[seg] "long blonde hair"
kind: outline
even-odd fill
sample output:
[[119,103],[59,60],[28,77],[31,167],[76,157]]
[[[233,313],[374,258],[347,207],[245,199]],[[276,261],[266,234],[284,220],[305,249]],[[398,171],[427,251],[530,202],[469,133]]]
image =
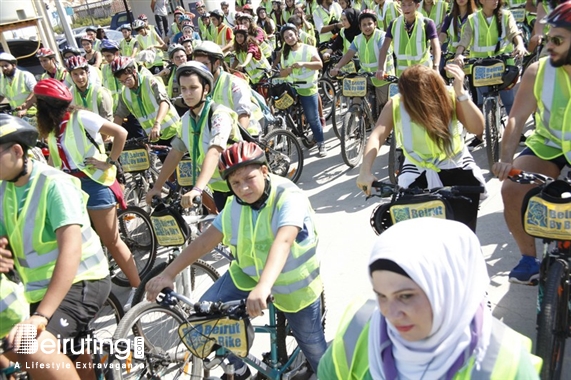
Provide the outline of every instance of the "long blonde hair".
[[437,71],[421,65],[415,65],[405,70],[400,77],[398,84],[401,100],[412,121],[420,126],[424,127],[432,141],[450,157],[452,154],[452,141],[453,137],[449,129],[449,125],[453,118],[454,112],[454,106],[453,101],[447,89],[444,81]]

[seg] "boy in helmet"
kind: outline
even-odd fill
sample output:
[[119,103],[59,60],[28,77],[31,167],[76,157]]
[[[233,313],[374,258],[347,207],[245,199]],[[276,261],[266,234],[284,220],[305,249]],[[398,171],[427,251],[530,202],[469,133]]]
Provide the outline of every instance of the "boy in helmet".
[[56,59],[55,54],[51,49],[47,48],[40,48],[36,54],[36,56],[45,72],[42,74],[41,79],[53,78],[63,82],[65,81],[67,76],[67,72],[65,68],[60,66]]
[[119,29],[122,33],[123,37],[119,44],[121,55],[127,57],[135,58],[135,57],[139,50],[139,43],[137,39],[132,37],[132,29],[131,25],[127,24],[123,24]]
[[0,66],[2,73],[0,76],[0,101],[7,99],[13,111],[17,111],[19,117],[29,114],[35,114],[35,108],[27,105],[28,102],[32,103],[33,93],[33,88],[37,82],[33,75],[29,72],[21,70],[17,68],[17,61],[15,57],[8,53],[2,52],[0,55]]

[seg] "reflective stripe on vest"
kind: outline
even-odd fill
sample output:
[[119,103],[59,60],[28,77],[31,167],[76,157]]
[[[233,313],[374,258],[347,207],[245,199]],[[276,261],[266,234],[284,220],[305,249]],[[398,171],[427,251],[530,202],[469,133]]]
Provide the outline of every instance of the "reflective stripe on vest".
[[[214,90],[211,96],[213,101],[218,104],[228,107],[232,110],[236,109],[233,96],[233,81],[242,81],[249,90],[249,84],[244,80],[226,72],[219,68],[219,75],[214,85]],[[248,127],[248,131],[253,130],[259,126],[258,122],[263,116],[262,112],[259,106],[255,102],[255,100],[251,94],[250,97],[251,106],[250,113],[250,126]]]
[[[556,149],[558,154],[563,151],[568,162],[571,164],[571,81],[568,75],[563,68],[555,68],[551,64],[547,56],[540,59],[534,87],[534,93],[537,103],[538,111],[535,116],[536,124],[536,128],[529,143],[530,148],[540,157],[544,159],[551,159],[555,157],[543,153],[540,145],[544,145]],[[566,94],[564,88],[568,89]]]
[[[340,23],[342,10],[339,4],[334,1],[330,6],[330,10],[326,10],[323,6],[318,6],[314,13],[316,13],[323,22],[323,26],[328,26],[332,19],[335,18]],[[332,38],[333,34],[331,31],[326,33],[319,33],[319,43],[328,42]]]
[[429,15],[423,8],[423,3],[422,1],[419,10],[423,16],[430,19],[434,21],[436,27],[441,24],[443,20],[448,8],[446,3],[442,0],[438,0],[434,2]]
[[[245,67],[245,72],[247,72],[250,77],[251,82],[254,84],[258,83],[264,75],[264,70],[270,70],[271,66],[263,54],[261,54],[260,60],[256,60],[252,54],[252,56],[249,62]],[[243,52],[243,51],[236,54],[237,61],[242,64],[246,59],[248,52]]]
[[102,74],[103,86],[111,92],[113,100],[113,110],[115,111],[118,104],[119,98],[123,87],[121,83],[114,76],[111,69],[110,64],[104,64],[101,69]]
[[[150,31],[148,31],[146,36],[143,36],[139,33],[136,38],[139,43],[139,50],[144,50],[154,46],[160,45],[160,41],[157,38],[157,34]],[[144,64],[149,68],[153,66],[163,66],[163,57],[164,59],[163,51],[157,48],[154,48],[155,55],[155,59],[151,66]]]
[[405,25],[404,16],[400,16],[394,21],[392,29],[394,52],[396,56],[397,64],[397,75],[400,76],[405,69],[416,64],[419,64],[427,66],[431,66],[430,54],[430,50],[426,41],[426,35],[424,18],[421,14],[417,12],[414,27],[410,37],[405,29]]
[[[380,41],[383,37],[383,32],[376,28],[373,34],[368,41],[365,36],[362,34],[357,35],[354,40],[354,43],[359,53],[359,57],[361,66],[361,71],[372,73],[376,72],[378,67],[379,45]],[[384,69],[387,74],[394,75],[394,63],[393,59],[392,48],[389,48],[385,64]],[[375,78],[370,78],[374,86],[378,87],[386,84],[386,81],[381,81]]]
[[218,27],[215,30],[215,41],[219,46],[223,47],[227,45],[233,38],[233,33],[231,33],[232,38],[228,39],[227,36],[227,30],[231,30],[227,25],[221,24],[222,28]]
[[[104,146],[100,141],[97,147],[87,138],[85,128],[77,111],[71,113],[63,135],[62,142],[74,165],[93,180],[105,186],[111,186],[115,180],[116,176],[116,168],[113,164],[108,170],[101,170],[92,165],[86,165],[84,162],[86,158],[93,157],[101,161],[106,161],[107,157]],[[48,143],[50,154],[55,168],[62,169],[62,161],[59,154],[57,144],[57,139],[53,131],[48,137]],[[97,142],[96,136],[91,137]]]
[[[62,83],[65,79],[66,81],[67,73],[66,69],[56,64],[56,72],[54,77],[53,78],[57,80],[62,81]],[[41,77],[42,80],[52,78],[52,77],[48,72],[44,72]]]
[[21,289],[19,285],[9,280],[5,275],[0,273],[0,339],[6,336],[14,325],[24,320],[29,312],[29,306],[25,301]]
[[[448,27],[447,33],[449,37],[449,51],[454,52],[459,44],[462,30],[463,23],[461,22],[460,17],[457,18],[458,26],[458,34],[455,33],[454,26],[454,19],[451,19],[449,29]],[[451,46],[453,49],[452,51],[450,48]]]
[[[501,26],[501,34],[498,32],[496,18],[494,14],[489,26],[484,13],[480,10],[475,13],[468,16],[468,22],[470,23],[473,33],[472,39],[473,43],[470,52],[470,57],[488,57],[504,53],[512,52],[511,42],[506,40],[507,33],[506,26],[508,25],[510,13],[508,12],[503,12]],[[498,52],[496,54],[496,46],[498,38],[502,41]]]
[[11,81],[4,75],[0,75],[0,89],[8,101],[11,108],[14,109],[18,107],[24,103],[28,97],[31,92],[26,88],[25,77],[25,73],[22,71],[16,68],[14,75]]
[[[230,198],[222,213],[223,244],[229,246],[236,259],[232,263],[229,270],[234,283],[240,290],[251,290],[257,283],[264,268],[270,250],[278,230],[279,211],[289,194],[302,191],[289,180],[270,174],[271,190],[266,204],[259,212],[256,222],[252,221],[253,210],[249,207],[240,205],[234,197]],[[319,272],[319,261],[316,255],[317,240],[317,231],[313,230],[314,238],[307,237],[303,242],[294,241],[291,247],[284,268],[271,289],[275,299],[275,304],[280,310],[288,312],[296,312],[308,306],[318,298],[322,291],[322,284]],[[312,210],[308,200],[305,207]]]
[[131,57],[133,53],[135,43],[137,42],[137,38],[131,37],[131,38],[128,42],[125,38],[121,40],[119,45],[121,53],[122,56]]
[[390,22],[397,18],[400,14],[399,9],[397,4],[391,0],[385,0],[382,10],[380,9],[379,4],[375,5],[374,10],[378,17],[377,24],[380,29],[384,31],[387,29]]
[[351,45],[351,41],[350,43],[345,36],[345,28],[341,28],[340,32],[339,33],[342,39],[343,43],[343,54],[346,54],[348,50]]
[[[310,96],[318,92],[317,83],[319,71],[317,70],[312,70],[305,67],[301,67],[299,68],[293,68],[292,72],[286,79],[287,81],[294,82],[301,81],[307,83],[301,84],[295,84],[294,86],[300,96]],[[304,44],[301,44],[297,51],[290,50],[288,57],[284,60],[284,54],[281,55],[281,63],[282,67],[290,67],[297,62],[310,62],[312,57],[317,54],[316,48],[312,46]]]
[[71,104],[79,106],[99,115],[100,115],[99,108],[101,105],[103,96],[102,92],[107,90],[95,85],[89,84],[85,97],[82,96],[80,92],[74,84],[72,91],[73,98]]
[[[29,186],[29,191],[19,216],[18,215],[18,202],[14,185],[5,181],[0,184],[0,221],[5,224],[15,261],[15,265],[25,287],[26,300],[30,303],[39,302],[44,296],[51,279],[59,255],[58,240],[44,241],[44,230],[46,223],[49,185],[51,181],[71,181],[81,191],[80,181],[42,163],[34,162],[34,175]],[[92,229],[84,203],[82,207],[82,248],[81,259],[73,283],[84,280],[97,279],[103,278],[109,274],[107,260],[103,253],[99,239]],[[85,201],[87,196],[83,192]]]
[[[393,102],[393,114],[397,143],[403,147],[403,152],[416,166],[424,168],[429,168],[439,172],[439,166],[444,162],[450,160],[457,161],[458,155],[462,155],[463,148],[462,131],[462,126],[458,123],[455,112],[453,118],[449,126],[449,130],[452,137],[451,157],[437,145],[429,136],[425,128],[413,122],[401,101],[401,96],[397,95],[392,98]],[[453,96],[452,89],[448,89],[450,96]]]
[[[138,80],[139,86],[136,92],[124,86],[122,93],[123,101],[129,110],[140,123],[143,129],[149,134],[155,122],[159,108],[159,104],[156,99],[153,92],[152,85],[156,83],[160,90],[162,89],[166,92],[163,83],[152,76],[148,76],[138,75]],[[160,127],[162,139],[167,139],[174,136],[180,127],[180,118],[173,105],[168,101],[169,109],[162,121]]]

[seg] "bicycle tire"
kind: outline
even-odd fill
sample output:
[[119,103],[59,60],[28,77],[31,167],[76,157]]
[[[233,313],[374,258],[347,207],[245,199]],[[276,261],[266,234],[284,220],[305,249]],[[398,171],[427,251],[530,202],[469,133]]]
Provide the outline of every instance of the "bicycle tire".
[[[178,378],[182,373],[189,374],[191,378],[203,378],[202,361],[191,355],[181,341],[177,332],[178,327],[188,319],[175,308],[166,307],[153,303],[141,303],[131,308],[121,321],[113,338],[113,342],[129,342],[130,355],[125,359],[120,359],[115,355],[111,355],[111,365],[113,376],[117,379],[137,379],[141,378],[164,379]],[[132,355],[133,341],[135,337],[143,337],[143,359],[137,359]],[[129,361],[132,365],[131,369],[127,370],[123,368]]]
[[500,126],[500,121],[497,117],[496,111],[499,106],[497,99],[493,98],[484,102],[483,108],[485,120],[485,140],[488,163],[490,171],[495,163],[499,160],[499,142],[501,137]]
[[340,94],[337,94],[336,101],[332,117],[332,127],[335,134],[337,138],[341,139],[341,130],[344,120],[344,116],[347,112],[349,105],[349,98],[346,97]]
[[269,168],[272,173],[289,179],[296,184],[303,172],[304,157],[302,148],[298,140],[292,132],[281,129],[274,129],[262,139],[262,147],[266,153]]
[[[212,279],[213,283],[220,278],[220,275],[216,269],[204,261],[199,259],[191,265],[191,279],[192,283],[191,286],[193,290],[193,294],[187,296],[197,301],[203,293],[199,294],[194,294],[194,290],[200,288],[200,290],[206,290],[204,284],[198,285],[194,282],[197,278],[196,274],[201,275],[196,271],[201,271]],[[146,299],[146,292],[145,287],[149,280],[162,273],[169,263],[163,262],[155,267],[143,278],[133,297],[132,306],[140,303]]]
[[322,102],[323,112],[323,117],[327,120],[329,120],[334,112],[336,101],[336,94],[335,87],[332,81],[327,78],[323,77],[318,80],[318,93],[320,97]]
[[117,326],[124,315],[124,310],[122,304],[114,293],[110,292],[104,303],[89,324],[89,328],[92,329],[95,337],[101,340],[113,337],[116,330]]
[[357,111],[353,110],[349,110],[344,117],[343,125],[341,129],[341,150],[343,161],[351,168],[357,166],[361,160],[363,151],[365,147],[366,135],[364,121],[365,123],[364,116]]
[[567,279],[566,271],[563,263],[556,259],[549,269],[543,293],[543,299],[541,305],[541,310],[538,317],[538,325],[536,354],[543,359],[543,364],[541,374],[541,379],[560,379],[564,360],[565,342],[569,332],[568,317],[568,299],[565,299],[566,295],[564,283]]
[[[129,206],[124,210],[118,210],[117,216],[118,220],[120,238],[125,242],[133,256],[140,279],[144,277],[152,270],[157,254],[157,243],[150,218],[147,212],[142,208],[135,206]],[[110,258],[110,267],[112,271],[112,282],[119,286],[125,287],[130,285],[129,281],[112,258]],[[140,221],[138,223],[132,222],[135,218]]]

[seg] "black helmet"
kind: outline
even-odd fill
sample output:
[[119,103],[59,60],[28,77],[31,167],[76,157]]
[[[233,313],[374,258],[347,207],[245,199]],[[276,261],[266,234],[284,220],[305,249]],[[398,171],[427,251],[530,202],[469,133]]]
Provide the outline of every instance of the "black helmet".
[[221,10],[217,9],[214,10],[210,12],[210,14],[211,17],[215,17],[220,20],[222,20],[224,18],[224,14]]
[[287,23],[283,25],[280,30],[280,35],[283,39],[283,35],[286,31],[291,30],[295,32],[297,35],[298,31],[298,30],[296,26],[292,23]]
[[77,48],[70,46],[66,46],[62,49],[61,53],[63,57],[64,56],[69,53],[71,53],[75,56],[77,56],[81,55],[81,51]]
[[34,147],[36,145],[39,134],[37,128],[36,128],[25,121],[23,119],[6,114],[0,114],[0,144],[13,143],[17,143],[25,147],[30,148]]

